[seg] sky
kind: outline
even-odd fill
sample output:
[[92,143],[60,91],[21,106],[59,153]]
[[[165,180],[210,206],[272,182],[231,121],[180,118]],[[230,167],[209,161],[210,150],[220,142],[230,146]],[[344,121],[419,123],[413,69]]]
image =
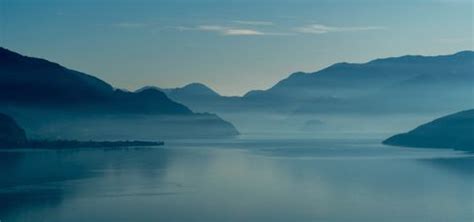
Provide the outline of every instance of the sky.
[[474,0],[249,0],[20,0],[0,0],[0,46],[26,55],[43,58],[98,77],[119,88],[134,90],[143,86],[178,87],[194,82],[204,83],[223,95],[241,95],[252,89],[267,89],[290,74],[298,71],[313,72],[338,62],[365,62],[378,58],[414,54],[429,55],[450,54],[464,50],[474,50]]

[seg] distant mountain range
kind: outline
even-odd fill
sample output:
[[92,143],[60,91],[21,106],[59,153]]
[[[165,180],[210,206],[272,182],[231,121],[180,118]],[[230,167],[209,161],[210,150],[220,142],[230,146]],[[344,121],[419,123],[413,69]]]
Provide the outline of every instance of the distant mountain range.
[[[142,138],[146,135],[160,137],[196,137],[231,136],[239,134],[233,125],[212,114],[203,114],[195,113],[185,106],[172,100],[161,91],[150,88],[135,92],[130,92],[114,88],[104,81],[87,74],[68,69],[58,64],[41,59],[24,56],[0,47],[0,110],[10,114],[18,119],[30,132],[51,136],[56,133],[60,136],[72,136],[80,131],[84,134],[85,127],[88,135],[114,135],[114,129],[119,129],[120,133]],[[144,131],[133,130],[129,125],[121,125],[135,118],[141,125],[136,127]],[[101,125],[111,124],[113,128],[102,127],[106,132],[97,132]],[[87,127],[76,125],[82,123],[90,123],[91,125]],[[149,127],[153,132],[143,129]],[[154,121],[147,122],[146,118]],[[61,128],[54,128],[61,125]],[[127,129],[131,132],[126,133]]]
[[[175,100],[191,106],[217,113],[227,110],[229,106],[242,108],[246,110],[259,110],[306,113],[325,112],[343,112],[406,111],[410,112],[424,110],[441,109],[451,106],[466,106],[466,100],[474,103],[474,97],[472,93],[474,89],[474,51],[463,51],[452,55],[438,56],[406,56],[374,60],[364,64],[339,63],[313,73],[296,72],[267,90],[256,90],[248,92],[242,97],[228,97],[222,96],[203,84],[197,83],[190,84],[181,88],[167,89],[155,88],[162,91]],[[447,100],[440,103],[440,99]],[[236,113],[242,110],[235,109]]]
[[[181,88],[161,90],[176,101],[181,102],[196,110],[217,113],[238,125],[240,129],[251,130],[256,127],[267,126],[266,130],[274,129],[293,130],[304,128],[308,120],[317,119],[325,121],[320,117],[340,115],[348,116],[375,115],[436,115],[470,108],[474,102],[474,51],[463,51],[451,55],[433,56],[406,56],[373,60],[369,62],[360,64],[350,63],[338,63],[316,72],[310,73],[297,72],[282,80],[269,89],[250,91],[242,97],[229,97],[221,96],[202,84],[192,84]],[[332,125],[329,121],[324,127]]]
[[[338,132],[346,128],[357,131],[385,127],[394,130],[402,128],[412,121],[405,116],[421,115],[428,118],[459,110],[469,109],[474,103],[474,51],[464,51],[450,55],[436,56],[406,56],[373,60],[363,64],[345,63],[338,63],[316,72],[310,73],[297,72],[282,80],[269,89],[251,91],[241,97],[233,97],[223,96],[203,84],[194,83],[178,88],[167,89],[154,86],[144,87],[134,92],[116,89],[105,82],[90,75],[71,70],[46,60],[26,57],[0,47],[0,102],[5,112],[16,113],[20,122],[36,129],[27,131],[41,134],[60,131],[73,121],[79,133],[88,136],[101,134],[83,124],[95,124],[95,130],[112,122],[122,125],[137,123],[134,131],[149,134],[153,131],[160,132],[155,134],[166,135],[173,130],[167,130],[179,125],[177,132],[185,128],[188,134],[209,136],[216,135],[233,135],[238,134],[233,125],[210,113],[215,113],[237,125],[238,128],[247,132],[256,131],[281,131],[285,132],[322,131],[334,130]],[[67,120],[54,122],[46,127],[30,116],[40,113],[47,116],[41,119],[55,120],[62,118]],[[393,121],[401,126],[394,127],[383,120],[387,115],[397,116]],[[60,110],[65,112],[49,117],[44,109]],[[82,118],[70,118],[67,113],[76,112]],[[120,135],[128,135],[126,131],[117,126]],[[148,123],[150,116],[159,118],[154,120],[154,124]],[[325,122],[315,127],[314,120]],[[110,115],[127,115],[127,119]],[[374,116],[380,117],[378,122],[372,121]],[[206,130],[202,130],[201,124],[207,125]],[[83,115],[90,116],[84,121]]]
[[264,91],[254,91],[248,93],[243,97],[247,100],[260,101],[260,100],[273,101],[269,106],[275,106],[286,100],[287,107],[286,111],[303,113],[332,112],[383,112],[411,112],[418,111],[450,109],[469,106],[466,101],[474,102],[474,96],[472,95],[474,75],[474,51],[464,51],[452,55],[442,56],[404,56],[400,57],[374,60],[364,64],[339,63],[317,72],[311,73],[294,73],[271,88]]
[[471,109],[442,117],[420,126],[409,132],[393,136],[384,141],[383,143],[389,145],[414,147],[437,148],[449,148],[470,151],[474,151],[474,109]]
[[223,96],[218,93],[209,87],[201,83],[192,83],[182,87],[174,88],[162,88],[154,86],[147,86],[137,90],[134,92],[140,92],[147,89],[154,89],[159,90],[163,92],[169,97],[176,101],[178,101],[190,107],[194,110],[201,112],[231,112],[242,105],[242,98],[235,96],[236,97]]

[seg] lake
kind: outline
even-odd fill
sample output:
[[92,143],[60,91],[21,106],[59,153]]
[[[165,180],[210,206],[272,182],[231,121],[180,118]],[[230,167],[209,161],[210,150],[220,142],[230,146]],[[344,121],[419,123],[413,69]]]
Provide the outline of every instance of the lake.
[[366,139],[277,139],[240,138],[236,139],[209,141],[171,141],[161,147],[112,149],[34,150],[0,151],[0,222],[101,222],[106,221],[141,222],[156,221],[177,222],[192,221],[205,222],[242,221],[250,222],[311,221],[337,222],[341,221],[362,222],[421,221],[432,222],[474,222],[474,155],[448,150],[401,148],[380,145],[378,140]]

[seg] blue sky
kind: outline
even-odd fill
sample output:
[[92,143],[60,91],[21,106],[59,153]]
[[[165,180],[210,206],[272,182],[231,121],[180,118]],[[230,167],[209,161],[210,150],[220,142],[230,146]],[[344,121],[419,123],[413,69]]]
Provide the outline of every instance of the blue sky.
[[473,49],[473,0],[245,0],[75,0],[0,0],[0,45],[27,55],[46,58],[71,68],[95,75],[118,87],[132,90],[145,85],[154,85],[162,87],[174,87],[193,82],[203,82],[223,95],[240,95],[251,89],[266,89],[295,71],[315,71],[337,62],[364,62],[376,58],[412,54],[435,55]]

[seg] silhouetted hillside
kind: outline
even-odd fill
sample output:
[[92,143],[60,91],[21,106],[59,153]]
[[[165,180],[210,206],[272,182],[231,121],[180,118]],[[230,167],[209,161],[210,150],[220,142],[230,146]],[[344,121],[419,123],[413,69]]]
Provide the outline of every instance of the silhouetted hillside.
[[28,140],[26,136],[25,132],[16,122],[13,118],[4,114],[0,113],[0,148],[6,148],[10,149],[17,148],[41,148],[54,149],[77,148],[96,148],[117,147],[140,146],[154,146],[163,145],[163,142],[141,141],[88,141],[66,140]]
[[192,114],[191,110],[185,106],[175,102],[170,99],[162,92],[158,90],[152,89],[148,89],[136,93],[119,90],[115,90],[113,98],[110,100],[110,104],[107,104],[108,106],[113,108],[114,112],[136,113],[143,114],[168,114],[172,115],[174,114],[187,115]]
[[111,85],[95,77],[63,67],[58,64],[41,59],[24,56],[0,47],[0,102],[7,104],[42,107],[47,106],[81,109],[85,107],[90,111],[92,109],[112,112],[116,112],[180,114],[188,114],[192,113],[189,109],[182,105],[171,100],[161,92],[156,90],[149,90],[139,93],[132,93],[114,89]]
[[[406,56],[373,60],[369,62],[360,64],[350,63],[338,63],[314,73],[296,72],[267,90],[258,90],[250,91],[242,97],[227,97],[221,96],[201,84],[191,84],[182,88],[170,89],[160,89],[172,98],[202,111],[215,112],[219,114],[230,113],[253,112],[297,114],[332,113],[392,113],[405,112],[411,113],[426,112],[440,112],[458,109],[466,108],[466,101],[474,102],[473,89],[474,75],[472,67],[474,67],[474,51],[463,51],[452,55],[434,56]],[[443,99],[443,103],[438,103],[439,99]]]
[[[403,111],[416,112],[424,109],[440,111],[447,107],[453,106],[459,108],[463,107],[466,100],[473,102],[474,97],[472,93],[474,77],[474,51],[464,51],[452,55],[440,56],[404,56],[400,57],[374,60],[363,64],[339,63],[317,72],[311,73],[294,73],[268,90],[251,92],[247,93],[243,99],[253,101],[276,101],[268,105],[277,108],[281,101],[288,101],[287,111],[297,111],[301,113],[328,112],[373,112],[379,110],[384,112],[397,111]],[[441,98],[445,99],[444,103],[440,103],[432,98]]]
[[15,120],[8,116],[4,114],[0,113],[0,147],[17,146],[19,146],[26,143],[27,140],[26,137],[25,131],[17,124]]
[[438,148],[451,148],[461,150],[474,151],[474,109],[464,111],[439,118],[431,122],[422,125],[407,133],[400,134],[390,137],[382,143],[389,145],[415,147]]
[[185,86],[176,88],[161,88],[152,86],[148,86],[140,89],[135,92],[139,92],[147,89],[155,89],[159,90],[163,92],[169,97],[174,100],[187,105],[196,111],[203,112],[232,112],[233,110],[242,111],[238,109],[244,108],[242,106],[242,102],[240,97],[232,97],[222,96],[207,86],[201,83],[192,83]]
[[168,89],[163,89],[165,93],[166,93],[172,97],[197,97],[195,96],[204,97],[219,97],[220,95],[216,92],[207,86],[203,84],[199,83],[192,83],[180,88]]
[[113,92],[113,88],[107,83],[92,76],[65,68],[55,63],[50,62],[46,60],[24,56],[0,47],[0,71],[1,75],[0,88],[0,98],[2,102],[25,103],[32,103],[65,104],[81,102],[96,102],[110,97]]
[[[72,70],[46,60],[24,56],[0,47],[0,110],[15,116],[34,135],[62,136],[70,135],[66,138],[77,138],[72,133],[83,127],[81,122],[88,122],[92,119],[97,120],[108,120],[101,123],[114,125],[113,129],[94,124],[87,127],[87,132],[101,133],[95,129],[102,128],[109,131],[107,135],[112,135],[114,130],[129,131],[129,136],[140,133],[133,130],[134,125],[118,125],[114,123],[125,122],[118,120],[126,119],[131,122],[134,118],[139,118],[142,124],[139,128],[146,128],[143,126],[151,126],[156,130],[152,132],[146,132],[150,137],[154,134],[159,137],[163,134],[184,137],[193,136],[201,136],[212,137],[215,132],[219,132],[218,136],[226,135],[231,136],[238,134],[237,130],[229,123],[215,115],[194,113],[187,107],[170,99],[161,91],[154,89],[147,89],[136,92],[131,92],[115,89],[107,83],[93,76]],[[198,134],[187,130],[199,126],[201,130]],[[142,122],[149,117],[155,122]],[[67,127],[59,129],[58,125]],[[90,133],[85,133],[81,135],[90,135]]]
[[[452,55],[432,56],[405,56],[390,58],[378,59],[365,63],[358,64],[352,63],[338,63],[313,73],[296,72],[267,90],[254,90],[241,97],[210,96],[200,93],[182,95],[180,90],[164,90],[172,98],[189,106],[194,110],[217,113],[236,124],[241,130],[253,131],[257,128],[262,131],[275,130],[292,131],[299,132],[309,120],[319,119],[328,124],[317,128],[322,131],[330,127],[337,130],[351,128],[350,130],[361,130],[356,128],[382,127],[381,122],[373,122],[371,116],[392,115],[400,120],[395,122],[407,125],[416,114],[425,117],[434,117],[440,114],[469,108],[474,102],[474,51],[464,51]],[[389,131],[399,130],[403,125]],[[393,124],[385,127],[392,128]]]

